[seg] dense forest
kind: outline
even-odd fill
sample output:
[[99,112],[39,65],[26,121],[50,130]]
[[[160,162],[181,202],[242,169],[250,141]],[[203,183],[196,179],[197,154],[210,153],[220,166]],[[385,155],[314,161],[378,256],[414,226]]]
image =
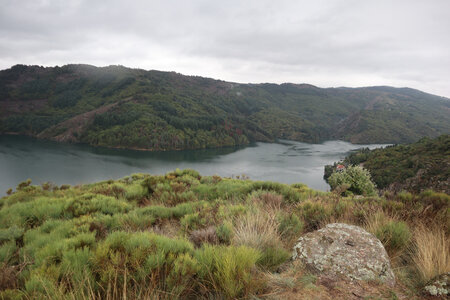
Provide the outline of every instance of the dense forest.
[[[423,138],[415,143],[403,145],[394,145],[379,149],[370,150],[366,148],[353,153],[347,157],[340,163],[347,166],[352,165],[363,165],[370,173],[374,182],[379,189],[385,189],[397,192],[404,190],[415,192],[420,192],[426,189],[432,189],[450,194],[450,135],[446,134],[434,139],[428,138]],[[325,178],[328,178],[335,169],[337,164],[332,165],[325,167]]]
[[308,142],[319,142],[329,139],[340,139],[356,143],[403,143],[415,141],[424,136],[434,137],[450,132],[450,100],[407,88],[377,87],[355,88],[319,88],[305,84],[242,84],[191,76],[186,76],[172,72],[148,71],[115,66],[99,68],[87,65],[71,65],[47,68],[36,66],[17,65],[9,69],[0,71],[0,133],[30,135],[40,138],[110,147],[156,150],[193,149],[238,145],[256,141],[273,141],[279,138]]
[[[449,241],[449,195],[427,191],[417,194],[401,193],[397,195],[342,197],[337,194],[314,191],[301,184],[288,185],[272,182],[262,182],[213,176],[202,176],[194,170],[177,170],[164,175],[134,174],[121,179],[76,186],[56,186],[50,183],[33,186],[30,180],[21,183],[0,200],[0,299],[317,299],[421,299],[424,288],[431,279],[450,270]],[[290,260],[293,247],[300,236],[334,222],[340,222],[360,226],[380,239],[390,258],[397,282],[395,286],[369,281],[360,281],[356,284],[325,277]]]

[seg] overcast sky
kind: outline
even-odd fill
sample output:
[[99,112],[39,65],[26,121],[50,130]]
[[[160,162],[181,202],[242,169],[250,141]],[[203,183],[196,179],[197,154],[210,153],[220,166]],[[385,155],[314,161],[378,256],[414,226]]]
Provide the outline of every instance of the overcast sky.
[[0,69],[8,68],[15,64],[62,65],[70,63],[85,63],[100,66],[119,64],[130,67],[171,71],[245,83],[274,82],[310,83],[321,87],[386,85],[411,87],[450,98],[450,0],[374,0],[278,1],[182,0],[147,1],[45,0],[0,0]]

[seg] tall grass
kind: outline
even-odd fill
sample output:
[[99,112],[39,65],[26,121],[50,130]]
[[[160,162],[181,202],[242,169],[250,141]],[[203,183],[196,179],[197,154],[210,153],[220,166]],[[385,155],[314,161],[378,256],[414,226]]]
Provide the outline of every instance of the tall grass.
[[402,221],[398,221],[395,217],[389,216],[385,214],[381,211],[380,211],[372,215],[367,216],[365,227],[368,231],[372,233],[381,241],[391,258],[401,256],[406,249],[409,245],[411,241],[412,235],[411,231],[407,223]]
[[284,249],[279,230],[280,225],[277,216],[277,212],[268,213],[257,209],[254,213],[250,213],[245,216],[240,218],[236,223],[233,244],[238,245],[245,245],[261,251],[261,255],[257,262],[261,268],[269,270],[276,270],[278,266],[284,262],[290,257],[290,253]]
[[250,213],[238,219],[235,226],[235,232],[233,242],[236,245],[246,245],[254,248],[259,249],[281,243],[279,234],[278,233],[278,229],[279,225],[276,217],[258,212],[259,213]]
[[431,228],[420,225],[414,230],[414,239],[412,251],[412,259],[415,267],[423,283],[425,283],[437,276],[450,271],[450,242],[443,229],[435,226]]

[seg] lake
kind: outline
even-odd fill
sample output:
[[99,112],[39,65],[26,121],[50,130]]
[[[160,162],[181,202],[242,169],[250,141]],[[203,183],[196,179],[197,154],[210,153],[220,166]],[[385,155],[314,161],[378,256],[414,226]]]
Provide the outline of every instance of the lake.
[[63,184],[69,184],[73,185],[120,178],[135,173],[163,174],[177,168],[181,169],[190,168],[197,170],[203,175],[217,175],[229,177],[244,174],[253,180],[266,180],[287,183],[304,183],[313,188],[324,191],[330,188],[322,178],[325,164],[330,164],[343,158],[351,152],[363,147],[375,148],[385,146],[376,144],[368,145],[356,145],[342,141],[329,141],[319,144],[312,144],[282,140],[277,143],[256,143],[249,146],[214,149],[159,152],[150,152],[102,148],[83,145],[65,144],[40,140],[22,136],[11,136],[1,135],[0,140],[0,195],[5,195],[7,188],[15,188],[19,182],[31,178],[34,185],[49,181],[58,185]]

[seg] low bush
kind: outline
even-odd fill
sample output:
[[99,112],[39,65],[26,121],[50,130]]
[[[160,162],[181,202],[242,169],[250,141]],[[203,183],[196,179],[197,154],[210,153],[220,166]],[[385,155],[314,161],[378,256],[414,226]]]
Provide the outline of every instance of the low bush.
[[291,257],[291,253],[287,251],[279,245],[273,246],[265,248],[261,251],[261,255],[257,262],[257,264],[265,270],[270,271],[275,271],[281,264],[285,262]]
[[410,244],[412,234],[408,226],[405,222],[399,221],[388,221],[387,223],[382,225],[375,233],[375,234],[381,241],[390,255],[403,250]]
[[216,229],[216,234],[220,242],[226,244],[230,244],[233,237],[234,232],[233,231],[233,227],[231,223],[229,222],[224,222],[223,224],[219,225]]
[[261,255],[259,251],[245,246],[234,247],[216,246],[205,245],[195,253],[195,257],[202,267],[199,271],[198,275],[201,279],[202,283],[207,286],[209,290],[219,294],[225,295],[227,299],[233,299],[243,297],[247,297],[258,288],[258,284],[256,284],[255,279],[252,274],[256,267],[256,263]]
[[298,238],[303,229],[304,224],[303,223],[298,216],[292,213],[290,214],[283,214],[279,215],[278,219],[279,221],[278,231],[280,235],[284,238],[289,239],[294,238]]
[[375,195],[376,191],[375,184],[372,182],[370,173],[367,170],[360,166],[348,166],[345,170],[338,172],[333,173],[328,179],[328,182],[333,191],[339,187],[346,186],[348,187],[344,190],[347,190],[355,194],[368,196]]
[[305,201],[298,206],[298,211],[299,209],[301,215],[304,222],[304,226],[306,231],[312,231],[318,229],[320,225],[324,223],[324,221],[329,219],[332,213],[329,206],[326,206],[321,203],[310,201]]

